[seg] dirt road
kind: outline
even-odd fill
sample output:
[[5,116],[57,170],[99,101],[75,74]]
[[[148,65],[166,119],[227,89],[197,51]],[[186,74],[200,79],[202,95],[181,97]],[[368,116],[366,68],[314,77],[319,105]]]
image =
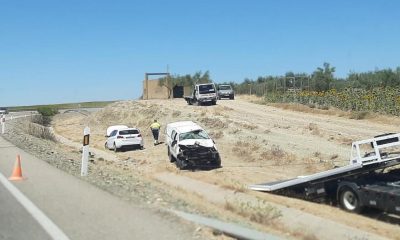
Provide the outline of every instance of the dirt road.
[[[345,113],[337,111],[329,111],[318,113],[293,111],[264,105],[255,104],[239,98],[233,101],[227,100],[221,101],[215,106],[189,106],[181,99],[164,101],[152,100],[135,102],[131,101],[119,102],[87,117],[77,114],[64,114],[56,117],[53,124],[56,133],[76,142],[80,142],[83,127],[87,125],[91,126],[92,146],[100,149],[104,148],[104,136],[107,126],[121,124],[138,127],[142,130],[145,140],[145,150],[115,153],[118,159],[107,167],[118,167],[118,161],[124,162],[124,166],[148,179],[158,182],[167,189],[177,198],[181,198],[206,212],[228,219],[234,218],[260,229],[295,238],[340,239],[360,238],[375,239],[379,236],[398,240],[398,226],[358,215],[348,214],[334,207],[278,196],[248,191],[246,187],[250,184],[289,178],[329,169],[336,165],[347,165],[349,158],[350,145],[352,141],[367,138],[387,132],[398,132],[398,120],[394,118],[378,118],[363,120],[348,119]],[[164,126],[170,122],[181,120],[193,120],[204,126],[215,139],[221,155],[223,168],[210,171],[178,171],[175,166],[168,161],[166,147],[162,145],[152,146],[151,134],[148,128],[153,119],[158,119]],[[306,224],[293,223],[289,219],[302,214],[295,215],[297,210],[311,218]],[[211,185],[217,187],[215,191],[200,191],[199,188]],[[242,193],[248,197],[235,199],[228,194]]]

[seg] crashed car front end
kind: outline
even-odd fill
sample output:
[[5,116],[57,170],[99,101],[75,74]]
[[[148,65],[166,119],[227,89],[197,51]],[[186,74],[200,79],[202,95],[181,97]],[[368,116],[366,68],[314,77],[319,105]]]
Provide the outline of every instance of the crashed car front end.
[[178,161],[179,160],[189,168],[192,167],[211,167],[209,166],[220,167],[221,162],[219,154],[217,150],[214,146],[210,147],[203,146],[199,144],[194,144],[192,145],[179,145],[181,150],[177,157],[178,157]]

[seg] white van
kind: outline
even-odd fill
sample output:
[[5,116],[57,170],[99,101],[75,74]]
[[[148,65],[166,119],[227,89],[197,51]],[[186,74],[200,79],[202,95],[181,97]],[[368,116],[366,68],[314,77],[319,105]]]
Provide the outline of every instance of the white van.
[[205,130],[197,124],[191,121],[181,121],[168,124],[165,131],[168,155],[171,162],[176,162],[177,167],[180,169],[211,167],[217,168],[221,166],[221,160],[217,149],[213,140],[209,136]]

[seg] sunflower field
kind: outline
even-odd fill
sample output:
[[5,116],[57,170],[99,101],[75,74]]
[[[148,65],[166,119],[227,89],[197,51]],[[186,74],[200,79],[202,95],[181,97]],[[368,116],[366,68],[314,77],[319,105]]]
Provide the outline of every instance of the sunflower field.
[[282,103],[298,103],[306,105],[315,105],[321,107],[334,107],[346,111],[365,111],[400,116],[400,88],[377,88],[370,90],[349,88],[338,92],[336,89],[320,92],[312,91],[280,92],[272,92],[265,95],[265,99],[267,102]]

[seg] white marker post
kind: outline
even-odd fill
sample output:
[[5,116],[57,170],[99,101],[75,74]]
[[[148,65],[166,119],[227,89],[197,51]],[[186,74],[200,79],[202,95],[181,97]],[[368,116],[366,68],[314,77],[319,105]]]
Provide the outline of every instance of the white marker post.
[[5,132],[5,117],[6,116],[2,115],[1,120],[1,133],[4,134]]
[[82,155],[81,174],[81,176],[87,176],[88,172],[88,167],[89,149],[89,143],[90,129],[89,127],[85,127],[84,130],[83,146]]

